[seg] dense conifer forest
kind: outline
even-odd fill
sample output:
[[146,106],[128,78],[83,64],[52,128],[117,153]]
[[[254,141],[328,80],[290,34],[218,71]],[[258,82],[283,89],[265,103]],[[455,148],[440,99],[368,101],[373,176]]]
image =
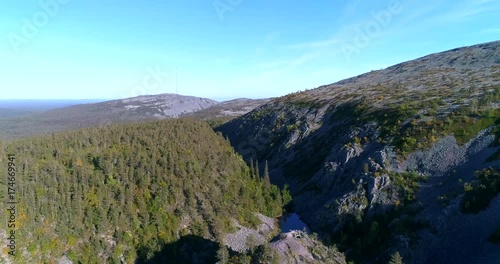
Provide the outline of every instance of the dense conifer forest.
[[[272,217],[280,216],[282,212],[282,200],[280,190],[259,177],[258,171],[251,171],[239,155],[235,153],[228,141],[216,133],[203,121],[178,119],[122,125],[112,125],[102,128],[92,128],[33,138],[1,143],[0,152],[2,168],[7,168],[7,154],[16,154],[18,216],[17,245],[19,252],[14,260],[25,263],[53,263],[65,255],[75,263],[119,263],[123,260],[129,263],[157,258],[159,252],[167,248],[174,256],[177,250],[175,244],[179,241],[201,240],[212,241],[217,248],[224,234],[233,231],[232,221],[251,227],[260,224],[256,212]],[[2,201],[6,200],[7,183],[3,176],[0,182],[0,193]],[[0,220],[0,229],[7,230],[6,223]]]

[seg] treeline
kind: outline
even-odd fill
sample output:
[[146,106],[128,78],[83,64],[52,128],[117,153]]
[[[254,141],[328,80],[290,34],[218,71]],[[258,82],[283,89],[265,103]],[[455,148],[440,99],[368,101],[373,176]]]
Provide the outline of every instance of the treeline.
[[[6,153],[16,154],[17,160],[17,182],[19,207],[18,220],[20,226],[18,246],[27,250],[27,256],[18,253],[17,261],[50,263],[64,255],[77,263],[120,263],[121,259],[133,264],[137,259],[147,260],[151,258],[166,245],[171,244],[184,236],[195,236],[219,242],[224,234],[233,231],[232,218],[247,226],[255,226],[260,223],[255,213],[259,212],[272,218],[282,214],[282,200],[280,190],[252,172],[222,136],[215,134],[208,124],[202,121],[179,119],[93,128],[11,142],[1,147],[2,168],[6,168]],[[0,194],[3,201],[6,197],[5,180],[1,179]],[[7,230],[2,219],[0,229]]]

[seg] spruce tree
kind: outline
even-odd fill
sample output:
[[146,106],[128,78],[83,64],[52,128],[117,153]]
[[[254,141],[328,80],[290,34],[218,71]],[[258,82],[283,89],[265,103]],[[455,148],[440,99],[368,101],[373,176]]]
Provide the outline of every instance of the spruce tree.
[[253,178],[255,178],[255,171],[253,159],[250,159],[250,176]]
[[255,175],[257,179],[260,179],[260,171],[259,164],[258,160],[256,160],[255,169]]
[[270,179],[268,163],[267,159],[265,162],[264,174],[263,178],[264,176],[264,182],[266,186],[266,187],[270,187],[271,184]]
[[389,264],[403,264],[403,260],[399,252],[395,252],[391,257],[390,262],[389,260]]

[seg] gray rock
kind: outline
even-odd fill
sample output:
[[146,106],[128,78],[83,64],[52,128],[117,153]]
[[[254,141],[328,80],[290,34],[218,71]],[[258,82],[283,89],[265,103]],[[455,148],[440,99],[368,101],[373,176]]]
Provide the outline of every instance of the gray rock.
[[73,264],[73,262],[66,257],[68,256],[63,256],[59,261],[58,263],[61,264]]
[[281,234],[277,240],[270,243],[271,248],[275,249],[280,254],[280,263],[327,263],[344,264],[346,263],[345,256],[335,248],[329,248],[323,245],[323,244],[302,231],[292,231],[290,232]]
[[239,252],[243,253],[250,248],[248,248],[248,243],[249,239],[253,239],[254,246],[258,246],[267,243],[267,236],[273,233],[279,228],[276,223],[275,219],[271,218],[258,214],[258,216],[263,223],[256,229],[251,229],[240,225],[238,222],[234,221],[234,224],[238,231],[225,235],[223,239],[224,244],[233,250]]

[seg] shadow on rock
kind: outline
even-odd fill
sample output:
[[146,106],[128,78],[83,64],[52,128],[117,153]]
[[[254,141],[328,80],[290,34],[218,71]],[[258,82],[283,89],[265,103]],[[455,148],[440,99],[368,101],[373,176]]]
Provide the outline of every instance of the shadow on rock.
[[135,264],[164,263],[191,263],[195,264],[200,263],[217,263],[217,251],[219,248],[219,244],[201,237],[191,235],[187,235],[172,243],[164,245],[160,251],[152,255],[153,256],[148,255],[145,249],[138,250],[138,259]]

